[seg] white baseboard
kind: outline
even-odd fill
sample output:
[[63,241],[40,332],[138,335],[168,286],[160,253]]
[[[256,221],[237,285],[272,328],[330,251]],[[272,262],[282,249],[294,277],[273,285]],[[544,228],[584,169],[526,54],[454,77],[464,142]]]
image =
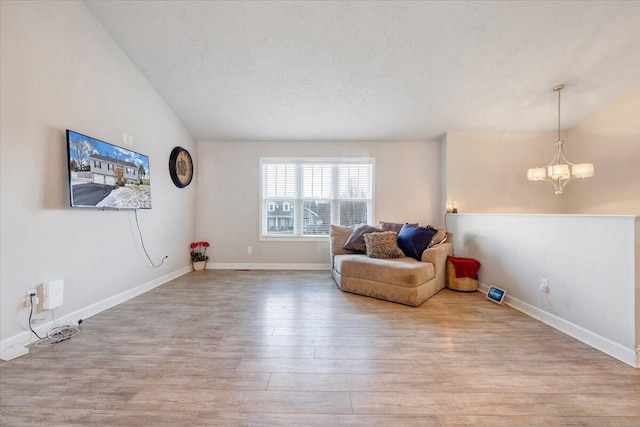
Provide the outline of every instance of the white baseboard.
[[[164,284],[193,270],[190,266],[180,269],[108,298],[81,309],[80,309],[56,319],[57,325],[74,324],[80,319],[86,319],[92,316]],[[24,331],[0,342],[0,359],[5,360],[10,360],[28,353],[26,346],[38,340],[30,331]],[[54,327],[53,320],[33,327],[39,335],[43,336]]]
[[[539,308],[531,305],[511,296],[507,293],[505,300],[506,304],[521,312],[546,324],[594,348],[635,368],[640,368],[639,354],[634,349],[630,349],[571,322]],[[479,290],[486,294],[490,286],[479,282]]]
[[295,263],[207,263],[205,269],[218,269],[241,270],[325,270],[330,271],[330,264]]
[[0,353],[0,359],[4,361],[8,361],[28,354],[30,350],[23,345],[18,344],[8,347],[1,352]]

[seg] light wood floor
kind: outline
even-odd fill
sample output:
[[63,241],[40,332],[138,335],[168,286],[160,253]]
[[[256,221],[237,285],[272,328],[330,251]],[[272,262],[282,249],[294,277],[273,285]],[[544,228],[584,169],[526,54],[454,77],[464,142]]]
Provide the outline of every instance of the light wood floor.
[[472,425],[495,426],[640,426],[640,372],[510,308],[487,302],[481,293],[467,294],[444,290],[417,309],[341,292],[326,272],[223,271],[194,272],[84,321],[80,336],[51,348],[32,350],[31,355],[0,364],[0,424],[8,426],[37,425],[156,425],[277,426],[431,426]]

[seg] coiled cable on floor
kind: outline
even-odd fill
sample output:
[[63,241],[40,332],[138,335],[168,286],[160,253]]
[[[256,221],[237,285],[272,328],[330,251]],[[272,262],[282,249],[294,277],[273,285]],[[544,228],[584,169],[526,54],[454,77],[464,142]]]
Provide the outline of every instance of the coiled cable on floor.
[[75,336],[79,334],[80,331],[78,327],[70,325],[66,325],[57,327],[50,330],[45,338],[42,338],[35,343],[35,346],[39,348],[52,346],[66,340],[68,340]]
[[[35,343],[35,347],[41,348],[42,347],[48,347],[63,341],[68,340],[74,336],[78,335],[80,331],[78,327],[71,325],[66,325],[52,328],[45,337],[41,337],[33,328],[31,325],[34,307],[34,300],[35,294],[30,294],[30,312],[28,321],[29,323],[29,329],[40,339]],[[83,321],[79,320],[79,324]]]

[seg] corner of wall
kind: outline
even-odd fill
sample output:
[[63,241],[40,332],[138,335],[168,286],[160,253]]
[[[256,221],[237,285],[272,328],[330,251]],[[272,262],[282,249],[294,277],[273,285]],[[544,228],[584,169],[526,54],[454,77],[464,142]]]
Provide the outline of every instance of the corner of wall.
[[635,316],[635,339],[636,357],[636,367],[640,369],[640,216],[635,219],[635,259],[635,305],[636,309]]
[[441,208],[441,217],[438,219],[444,224],[445,222],[445,215],[446,209],[444,208],[446,205],[448,200],[447,189],[447,145],[448,133],[444,133],[440,141],[440,182],[439,205]]

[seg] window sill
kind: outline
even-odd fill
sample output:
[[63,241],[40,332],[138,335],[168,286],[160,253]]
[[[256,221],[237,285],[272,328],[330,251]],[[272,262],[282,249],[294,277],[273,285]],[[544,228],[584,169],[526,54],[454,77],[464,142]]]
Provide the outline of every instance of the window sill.
[[259,241],[274,242],[324,242],[329,240],[329,235],[317,236],[284,236],[280,237],[276,236],[266,236],[262,235],[259,237]]

